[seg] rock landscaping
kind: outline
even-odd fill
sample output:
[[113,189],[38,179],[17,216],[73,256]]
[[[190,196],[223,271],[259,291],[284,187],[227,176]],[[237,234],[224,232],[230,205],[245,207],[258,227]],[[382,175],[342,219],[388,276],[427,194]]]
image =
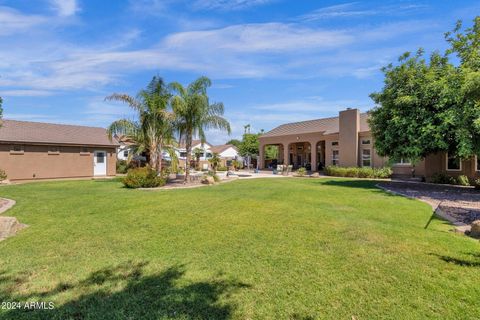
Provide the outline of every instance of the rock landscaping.
[[[26,225],[21,223],[14,217],[10,217],[0,216],[0,241],[5,239],[16,234],[20,230],[26,227]],[[12,200],[4,199],[0,198],[0,213],[4,212],[13,206],[16,203]]]
[[[430,204],[435,211],[438,211],[449,220],[458,223],[457,225],[472,225],[476,220],[480,220],[480,191],[473,189],[475,188],[444,185],[439,185],[424,183],[393,182],[382,182],[377,185],[389,191],[391,191],[406,196],[418,199]],[[469,228],[464,228],[464,231],[468,231]]]

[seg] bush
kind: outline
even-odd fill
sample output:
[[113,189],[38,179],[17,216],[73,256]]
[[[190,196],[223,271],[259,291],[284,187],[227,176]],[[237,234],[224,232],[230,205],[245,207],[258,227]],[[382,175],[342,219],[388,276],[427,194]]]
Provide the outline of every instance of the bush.
[[465,186],[469,186],[470,184],[468,177],[464,175],[461,175],[457,177],[456,181],[458,185]]
[[217,166],[217,171],[228,171],[228,168],[225,166],[219,166],[218,168]]
[[129,169],[126,177],[122,179],[123,184],[128,188],[152,188],[162,186],[166,184],[166,179],[158,176],[156,171],[149,167],[143,167],[139,168]]
[[444,173],[436,173],[431,176],[430,181],[431,183],[442,184],[456,184],[456,179],[447,175]]
[[476,188],[474,189],[480,190],[480,178],[476,178],[478,179],[473,180],[473,186]]
[[344,167],[332,166],[328,166],[324,168],[324,173],[329,176],[346,177],[369,178],[376,178],[383,179],[390,178],[392,174],[391,168],[387,167],[380,168],[362,167]]
[[119,174],[123,174],[127,173],[127,172],[130,167],[126,160],[117,160],[116,165],[116,172]]
[[297,170],[297,174],[300,176],[304,176],[306,173],[306,168],[302,167],[301,167]]
[[0,170],[0,182],[7,179],[7,176],[5,171],[1,169]]

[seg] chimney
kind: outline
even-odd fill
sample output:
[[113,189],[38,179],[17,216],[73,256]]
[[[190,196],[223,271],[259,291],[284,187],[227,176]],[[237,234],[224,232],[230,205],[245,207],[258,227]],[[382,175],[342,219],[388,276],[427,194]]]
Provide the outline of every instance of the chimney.
[[358,157],[359,147],[358,145],[359,141],[358,137],[360,128],[360,113],[358,109],[347,108],[347,109],[339,113],[339,158],[340,166],[347,167],[358,166]]

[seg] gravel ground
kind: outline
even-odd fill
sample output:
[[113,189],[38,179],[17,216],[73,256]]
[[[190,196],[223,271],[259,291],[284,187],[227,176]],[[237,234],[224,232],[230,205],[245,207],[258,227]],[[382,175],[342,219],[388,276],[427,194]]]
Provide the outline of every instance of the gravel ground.
[[392,182],[381,182],[379,185],[391,191],[422,200],[429,203],[435,208],[439,207],[444,212],[453,217],[456,221],[470,224],[474,221],[480,219],[480,191],[469,188],[455,186],[439,185],[420,183]]

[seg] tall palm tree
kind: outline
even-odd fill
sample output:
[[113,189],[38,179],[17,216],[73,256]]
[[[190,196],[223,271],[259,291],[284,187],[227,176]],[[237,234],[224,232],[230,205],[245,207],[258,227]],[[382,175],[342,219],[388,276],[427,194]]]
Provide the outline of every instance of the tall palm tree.
[[203,144],[206,140],[205,134],[205,130],[212,129],[217,129],[226,130],[229,135],[231,131],[229,122],[223,117],[224,111],[224,106],[222,102],[210,104],[207,92],[207,88],[211,86],[211,80],[206,77],[201,77],[196,80],[185,87],[179,83],[175,82],[170,85],[172,89],[176,94],[172,99],[172,107],[176,117],[175,125],[179,136],[179,140],[184,142],[186,147],[186,165],[185,184],[189,178],[189,167],[191,156],[192,140],[194,136],[198,136]]
[[169,109],[169,104],[171,97],[168,87],[161,78],[155,75],[145,90],[140,91],[135,99],[129,95],[114,93],[104,99],[111,101],[120,101],[129,105],[137,114],[137,120],[122,119],[115,121],[108,127],[107,132],[110,139],[115,135],[120,136],[124,136],[135,143],[134,151],[137,154],[147,153],[148,157],[149,165],[158,172],[161,172],[162,162],[162,150],[164,146],[172,145],[174,138],[174,131],[173,127],[174,115]]

